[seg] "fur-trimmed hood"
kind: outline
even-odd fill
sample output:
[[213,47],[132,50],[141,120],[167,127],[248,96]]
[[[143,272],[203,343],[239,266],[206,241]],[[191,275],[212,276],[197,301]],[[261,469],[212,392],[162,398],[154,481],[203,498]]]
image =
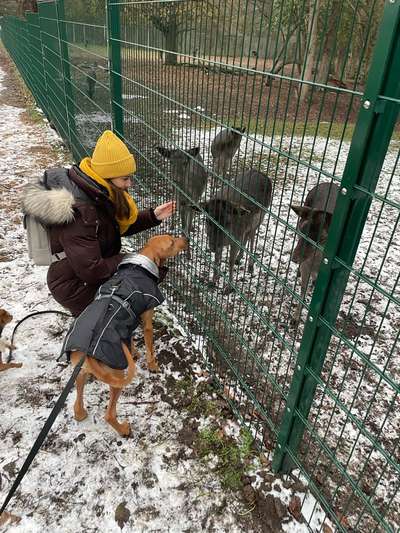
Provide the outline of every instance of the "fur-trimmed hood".
[[73,208],[75,201],[74,195],[65,188],[53,189],[47,189],[40,183],[29,184],[24,188],[22,200],[22,208],[24,213],[33,216],[45,225],[61,225],[67,223],[72,222],[74,218],[74,212]]
[[[91,203],[100,199],[100,197],[107,198],[102,189],[76,167],[70,169],[62,168],[55,168],[46,170],[42,179],[38,182],[29,184],[25,186],[22,194],[22,208],[24,213],[36,217],[39,221],[48,226],[55,225],[61,225],[74,221],[74,207],[80,203]],[[79,185],[74,181],[79,180]]]

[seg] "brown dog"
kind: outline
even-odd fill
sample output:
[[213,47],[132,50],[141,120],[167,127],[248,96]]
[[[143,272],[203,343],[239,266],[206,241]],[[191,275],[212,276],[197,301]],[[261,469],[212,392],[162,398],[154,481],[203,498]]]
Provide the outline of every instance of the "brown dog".
[[[110,386],[110,400],[105,415],[105,420],[122,436],[130,436],[130,426],[128,422],[117,422],[116,405],[122,389],[131,383],[136,374],[136,365],[131,353],[122,338],[120,339],[122,350],[128,364],[125,375],[125,370],[111,367],[82,350],[73,350],[74,345],[78,342],[72,335],[72,340],[68,339],[65,344],[70,355],[70,359],[74,367],[80,360],[83,354],[87,356],[76,380],[77,395],[74,407],[75,420],[81,421],[87,417],[87,412],[84,406],[83,393],[88,374],[92,374],[96,378]],[[141,257],[158,267],[162,266],[167,258],[176,256],[180,252],[187,249],[188,245],[186,238],[175,238],[168,235],[159,235],[150,239],[136,257]],[[151,310],[147,308],[139,314],[143,325],[147,364],[150,371],[158,372],[159,368],[154,351],[153,342],[153,321],[154,307],[162,302],[157,302]],[[85,320],[96,312],[107,285],[105,283],[100,290],[96,299],[75,322],[75,329],[74,336],[87,331]],[[148,291],[144,290],[141,296],[149,297]],[[131,333],[136,325],[132,320],[130,331]],[[107,300],[107,306],[112,299],[113,291]],[[121,314],[121,317],[129,318],[128,314]],[[110,281],[115,284],[115,276]],[[129,265],[129,259],[123,262]],[[101,334],[103,334],[106,328],[102,328]],[[131,343],[131,349],[137,351]],[[116,301],[122,301],[121,297]],[[111,327],[107,321],[107,327]],[[152,281],[148,283],[156,284]]]
[[5,340],[1,339],[1,335],[4,328],[8,323],[12,321],[12,315],[5,310],[0,308],[0,372],[12,368],[20,368],[22,365],[22,363],[2,363],[2,352],[7,349],[12,348],[10,349],[15,349],[15,347]]
[[8,523],[8,525],[20,523],[21,517],[12,514],[8,512],[4,511],[0,516],[0,527]]

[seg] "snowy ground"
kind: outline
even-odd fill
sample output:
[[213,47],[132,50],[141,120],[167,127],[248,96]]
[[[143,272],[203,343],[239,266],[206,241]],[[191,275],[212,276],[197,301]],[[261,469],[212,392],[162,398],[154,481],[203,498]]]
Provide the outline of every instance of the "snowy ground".
[[[155,325],[156,348],[162,370],[159,376],[150,375],[142,361],[139,366],[138,379],[122,394],[119,404],[120,415],[129,419],[133,428],[133,438],[123,440],[105,424],[103,417],[108,395],[105,386],[95,382],[89,383],[85,392],[90,417],[79,424],[72,417],[73,395],[70,395],[51,432],[8,508],[22,518],[19,524],[4,526],[7,531],[18,533],[99,531],[166,532],[202,531],[223,532],[306,532],[305,515],[315,531],[332,532],[329,522],[302,481],[295,476],[285,477],[274,476],[269,468],[271,458],[247,446],[223,399],[212,389],[208,374],[201,368],[198,353],[176,318],[166,304],[157,314]],[[39,177],[45,168],[68,162],[68,155],[63,152],[53,131],[42,122],[34,123],[28,117],[14,77],[6,74],[7,63],[0,48],[0,200],[1,204],[0,223],[0,305],[13,314],[14,320],[2,333],[9,338],[15,323],[30,312],[58,308],[49,295],[45,282],[46,268],[33,266],[27,258],[25,235],[22,226],[18,195],[26,181]],[[23,368],[0,373],[0,502],[4,499],[22,463],[70,374],[70,370],[55,362],[69,320],[39,317],[23,323],[16,334],[14,358],[23,363]],[[228,449],[236,450],[237,490],[228,487],[224,477],[223,452]],[[140,331],[137,344],[142,348]]]
[[[369,531],[375,528],[372,506],[386,516],[389,525],[396,531],[400,525],[400,497],[398,493],[399,468],[390,463],[398,461],[398,438],[400,427],[400,400],[395,390],[399,379],[399,344],[400,308],[399,304],[400,230],[399,222],[400,186],[399,141],[392,141],[381,172],[376,192],[379,197],[373,200],[322,372],[323,383],[317,389],[314,405],[310,413],[313,435],[307,434],[302,461],[305,467],[338,514],[344,524],[356,531]],[[222,293],[223,281],[216,287],[209,286],[214,267],[211,255],[207,251],[203,221],[197,221],[192,242],[193,258],[190,271],[180,270],[178,275],[185,278],[181,292],[191,294],[209,331],[222,349],[230,355],[252,393],[267,409],[275,425],[279,427],[285,403],[281,392],[263,377],[266,372],[287,394],[304,326],[294,329],[289,323],[295,301],[289,291],[299,292],[295,265],[289,260],[296,240],[288,224],[296,227],[296,216],[289,208],[290,204],[303,202],[306,194],[319,180],[328,181],[319,171],[335,176],[336,184],[341,180],[350,144],[339,140],[307,137],[299,138],[250,136],[250,140],[244,140],[232,167],[232,175],[237,169],[254,167],[262,169],[273,180],[274,188],[271,210],[275,217],[267,214],[257,236],[256,253],[259,261],[252,276],[245,273],[244,262],[236,269],[234,283],[238,292],[227,296]],[[218,131],[194,129],[183,125],[175,130],[174,144],[186,148],[199,145],[206,167],[211,168],[210,144]],[[343,478],[340,467],[347,470],[364,494],[364,500],[352,496],[353,486]],[[244,416],[251,419],[251,409],[241,393],[235,397],[241,405]],[[220,364],[221,375],[233,389],[235,381],[226,365]],[[334,465],[320,443],[332,450],[341,467]],[[214,362],[219,360],[210,342],[204,349]],[[210,183],[206,196],[212,195],[213,187]],[[367,436],[361,433],[359,426],[365,426]],[[245,340],[244,346],[237,343],[242,335]],[[278,150],[290,156],[278,156]]]

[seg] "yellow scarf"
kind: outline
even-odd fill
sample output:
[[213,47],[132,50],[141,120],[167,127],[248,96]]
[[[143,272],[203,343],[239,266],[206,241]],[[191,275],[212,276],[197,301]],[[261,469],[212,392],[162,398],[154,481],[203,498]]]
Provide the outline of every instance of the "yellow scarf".
[[[91,158],[87,157],[81,161],[79,166],[80,170],[90,177],[96,182],[106,188],[109,194],[110,199],[114,202],[114,193],[112,189],[106,180],[101,177],[92,169],[91,164]],[[130,194],[124,191],[124,194],[129,206],[130,214],[128,218],[121,219],[116,217],[120,230],[120,234],[123,235],[132,224],[136,221],[138,214],[138,209],[136,204]]]

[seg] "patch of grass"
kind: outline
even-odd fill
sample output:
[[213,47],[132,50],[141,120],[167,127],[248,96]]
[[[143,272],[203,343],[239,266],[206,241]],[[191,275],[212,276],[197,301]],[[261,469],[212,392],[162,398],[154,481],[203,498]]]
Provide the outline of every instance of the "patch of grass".
[[44,118],[43,114],[42,114],[32,107],[28,107],[26,111],[26,113],[31,122],[38,123],[43,122]]
[[[275,119],[271,118],[265,121],[265,120],[254,118],[245,119],[242,124],[246,126],[247,133],[269,137],[273,135],[274,139],[281,137],[285,137],[290,138],[294,137],[301,138],[304,136],[326,138],[346,141],[348,142],[352,140],[355,127],[355,123],[343,123],[322,121],[318,123],[312,120],[306,122],[302,121],[298,121],[294,122],[290,120]],[[222,121],[226,124],[235,124],[238,126],[242,126],[235,117],[223,117]],[[204,129],[213,129],[216,125],[205,119],[201,123]],[[397,127],[393,133],[392,141],[400,141],[400,127]]]
[[197,395],[195,395],[192,400],[191,404],[187,408],[188,412],[202,414],[205,416],[216,416],[219,414],[220,410],[215,401],[211,400],[204,399]]
[[220,408],[213,399],[204,398],[203,394],[210,392],[206,384],[205,388],[200,385],[197,389],[190,378],[185,378],[176,382],[175,386],[178,391],[183,396],[191,399],[191,402],[184,408],[189,412],[193,414],[206,416],[216,416],[220,413]]
[[250,433],[244,429],[241,430],[238,443],[229,437],[220,429],[214,427],[210,427],[200,430],[197,445],[199,455],[203,458],[207,458],[211,455],[215,455],[218,460],[217,472],[220,476],[223,487],[235,491],[240,490],[243,486],[242,478],[248,469],[248,465],[254,453],[253,448],[253,439]]
[[193,389],[194,389],[192,381],[188,378],[184,378],[184,379],[176,381],[176,383],[175,385],[178,390],[186,393],[190,393],[192,388]]
[[342,139],[346,141],[350,141],[354,131],[354,123],[349,123],[345,124],[334,122],[333,123],[322,121],[318,123],[314,121],[298,121],[294,122],[289,120],[278,119],[258,120],[254,118],[250,118],[247,128],[248,132],[253,134],[278,137],[301,137],[306,136],[336,139]]

